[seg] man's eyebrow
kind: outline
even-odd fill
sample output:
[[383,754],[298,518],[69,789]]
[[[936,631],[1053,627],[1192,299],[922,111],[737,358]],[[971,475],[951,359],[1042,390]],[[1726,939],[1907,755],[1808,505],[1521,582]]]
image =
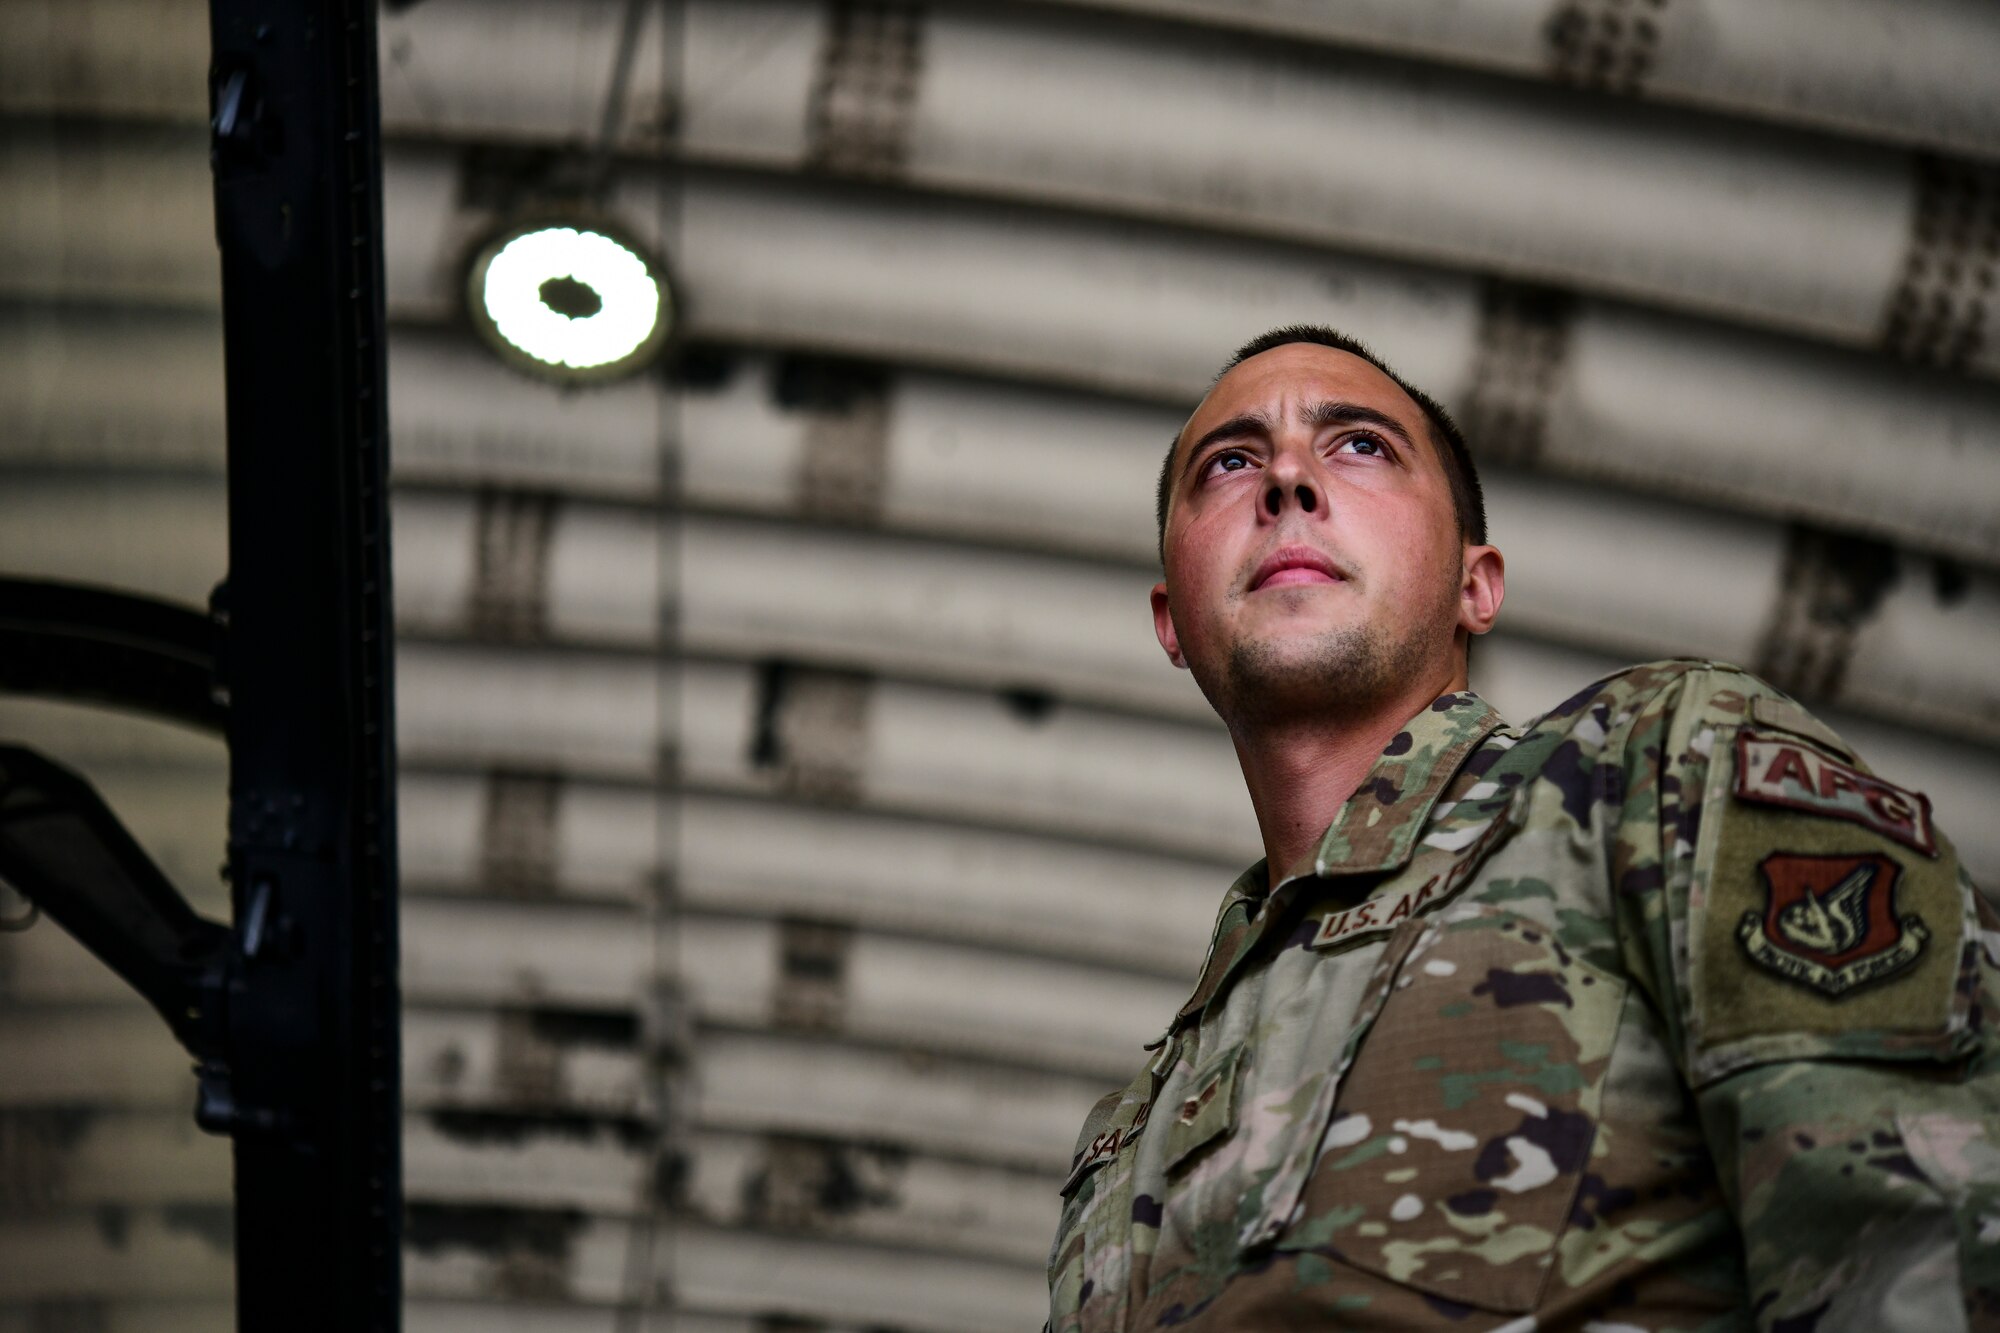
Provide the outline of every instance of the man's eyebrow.
[[1408,430],[1395,418],[1377,409],[1351,403],[1332,401],[1322,401],[1302,408],[1299,415],[1301,424],[1315,428],[1334,426],[1359,425],[1371,426],[1394,436],[1408,448],[1415,449],[1415,444]]
[[1205,448],[1221,440],[1251,436],[1268,436],[1271,432],[1271,418],[1260,410],[1237,415],[1209,430],[1188,448],[1181,461],[1179,471],[1183,475]]

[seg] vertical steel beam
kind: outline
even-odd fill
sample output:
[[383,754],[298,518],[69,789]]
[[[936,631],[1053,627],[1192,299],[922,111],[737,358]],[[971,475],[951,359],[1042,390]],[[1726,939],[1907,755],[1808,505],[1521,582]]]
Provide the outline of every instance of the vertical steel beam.
[[227,626],[223,673],[230,697],[231,808],[229,857],[238,954],[229,1004],[230,1066],[203,1101],[203,1123],[235,1135],[239,1328],[246,1333],[395,1330],[400,1318],[400,1146],[394,774],[376,28],[373,0],[211,0],[213,166],[226,347],[230,573],[217,602]]

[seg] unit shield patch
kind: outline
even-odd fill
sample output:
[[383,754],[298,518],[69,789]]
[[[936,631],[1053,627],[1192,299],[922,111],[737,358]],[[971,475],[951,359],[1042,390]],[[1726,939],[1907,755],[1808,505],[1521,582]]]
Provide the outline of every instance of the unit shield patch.
[[1765,895],[1764,910],[1745,912],[1737,927],[1737,939],[1752,960],[1782,977],[1837,999],[1866,984],[1893,976],[1917,961],[1931,934],[1916,914],[1896,915],[1894,896],[1902,867],[1884,854],[1810,855],[1779,852],[1766,857],[1757,865]]
[[1756,1060],[1830,1054],[1872,1058],[1932,1058],[1957,1049],[1963,1040],[1970,994],[1960,984],[1968,906],[1958,863],[1920,793],[1893,786],[1787,732],[1743,729],[1717,757],[1725,766],[1708,791],[1717,801],[1701,810],[1690,894],[1689,977],[1695,1077],[1707,1078]]

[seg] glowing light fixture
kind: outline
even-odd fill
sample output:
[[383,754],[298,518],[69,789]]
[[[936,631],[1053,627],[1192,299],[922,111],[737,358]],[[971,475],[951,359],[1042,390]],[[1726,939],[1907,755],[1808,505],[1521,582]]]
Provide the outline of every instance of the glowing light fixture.
[[489,243],[474,260],[467,289],[476,324],[506,357],[533,369],[567,378],[607,378],[639,368],[661,346],[671,322],[672,302],[664,277],[634,245],[599,226],[557,222],[512,227]]

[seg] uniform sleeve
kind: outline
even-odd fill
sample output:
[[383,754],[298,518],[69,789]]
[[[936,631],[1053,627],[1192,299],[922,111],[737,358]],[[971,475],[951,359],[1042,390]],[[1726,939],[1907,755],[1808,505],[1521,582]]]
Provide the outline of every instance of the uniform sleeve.
[[1599,779],[1621,944],[1628,968],[1665,1022],[1742,1236],[1752,1312],[1762,1330],[2000,1330],[2000,1043],[1989,1028],[1996,992],[1991,919],[1919,790],[1876,777],[1828,729],[1774,689],[1739,671],[1691,669],[1604,722],[1611,739]]

